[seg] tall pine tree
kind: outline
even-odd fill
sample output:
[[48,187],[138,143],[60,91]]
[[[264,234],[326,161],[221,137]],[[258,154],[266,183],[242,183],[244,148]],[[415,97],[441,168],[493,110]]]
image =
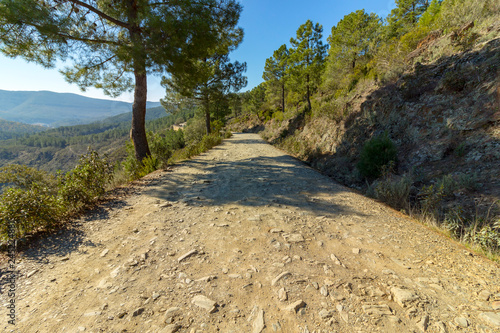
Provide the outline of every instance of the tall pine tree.
[[295,89],[304,93],[310,111],[312,108],[310,98],[312,94],[320,84],[328,45],[323,45],[322,38],[323,27],[318,23],[314,24],[308,19],[305,24],[301,25],[296,32],[296,38],[291,38],[290,42],[292,46],[290,50],[290,62],[289,71],[293,80]]
[[267,59],[266,60],[263,76],[263,79],[267,82],[267,86],[271,93],[275,93],[277,88],[280,92],[281,107],[283,114],[285,111],[285,86],[288,76],[289,51],[286,45],[282,45],[278,50],[274,51],[273,56]]

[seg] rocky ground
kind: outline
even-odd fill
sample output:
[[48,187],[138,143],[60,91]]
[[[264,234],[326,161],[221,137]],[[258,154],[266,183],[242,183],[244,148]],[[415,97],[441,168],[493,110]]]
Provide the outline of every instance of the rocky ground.
[[[500,266],[471,252],[384,205],[358,195],[267,144],[255,134],[236,134],[220,146],[169,171],[158,171],[146,177],[133,189],[134,193],[103,205],[68,228],[39,242],[34,247],[19,254],[16,305],[17,323],[15,327],[7,323],[7,309],[4,305],[0,310],[1,326],[4,331],[31,332],[369,332],[496,332],[500,330]],[[10,301],[3,289],[0,302],[5,305]],[[8,264],[3,261],[1,268],[4,273]]]

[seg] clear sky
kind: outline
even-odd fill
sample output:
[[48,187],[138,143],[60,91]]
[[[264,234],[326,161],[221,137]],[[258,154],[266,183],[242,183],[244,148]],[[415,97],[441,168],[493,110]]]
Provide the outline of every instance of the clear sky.
[[[378,14],[382,18],[386,17],[394,6],[394,0],[240,0],[243,6],[243,11],[238,25],[244,29],[245,34],[243,42],[236,51],[230,55],[232,61],[247,62],[247,68],[248,86],[243,90],[248,90],[256,86],[263,81],[262,77],[265,61],[283,44],[289,45],[290,38],[295,37],[297,28],[309,19],[322,25],[325,42],[331,31],[332,26],[336,25],[344,16],[359,9]],[[89,89],[84,93],[75,85],[67,84],[57,69],[45,69],[41,66],[33,63],[28,63],[20,58],[11,59],[0,54],[0,90],[25,90],[29,91],[48,90],[58,92],[71,92],[95,98],[111,98],[106,96],[99,90]],[[151,76],[148,80],[148,100],[157,101],[164,96],[164,90],[160,84],[160,78]],[[131,102],[133,98],[132,94],[123,94],[116,99]]]

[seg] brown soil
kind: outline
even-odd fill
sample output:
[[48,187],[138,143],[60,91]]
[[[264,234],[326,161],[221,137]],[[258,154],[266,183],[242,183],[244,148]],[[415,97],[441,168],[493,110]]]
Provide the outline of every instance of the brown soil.
[[[15,327],[7,323],[7,309],[4,305],[0,310],[1,326],[5,332],[135,332],[484,332],[494,332],[500,330],[500,267],[384,205],[359,195],[333,181],[269,145],[254,134],[237,134],[213,150],[178,166],[171,172],[159,171],[147,176],[133,194],[103,205],[68,228],[39,242],[36,246],[19,254]],[[10,302],[4,289],[1,296],[2,305]],[[2,273],[8,268],[3,262]]]

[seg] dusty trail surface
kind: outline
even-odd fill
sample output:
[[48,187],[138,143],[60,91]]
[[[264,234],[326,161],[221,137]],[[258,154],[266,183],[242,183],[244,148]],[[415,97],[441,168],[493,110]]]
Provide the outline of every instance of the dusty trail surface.
[[[356,194],[272,147],[253,134],[237,134],[211,151],[178,166],[172,172],[160,171],[147,176],[131,195],[104,205],[65,231],[50,237],[36,247],[21,254],[17,284],[17,332],[377,332],[500,332],[500,268],[495,264],[470,252],[387,207]],[[10,330],[4,305],[1,311],[2,329]],[[5,305],[9,300],[4,292],[1,301]]]

